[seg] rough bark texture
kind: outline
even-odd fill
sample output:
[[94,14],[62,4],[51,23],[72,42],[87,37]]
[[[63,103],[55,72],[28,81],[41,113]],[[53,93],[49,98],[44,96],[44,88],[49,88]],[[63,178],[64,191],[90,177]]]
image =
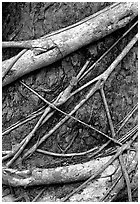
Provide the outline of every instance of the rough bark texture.
[[[25,186],[43,185],[58,184],[67,183],[79,181],[83,181],[87,179],[101,169],[111,158],[111,156],[107,156],[109,157],[99,158],[101,159],[95,159],[85,163],[61,167],[46,169],[37,169],[21,171],[13,170],[14,169],[9,170],[3,169],[3,184],[8,184],[11,186]],[[73,195],[70,199],[70,201],[87,201],[88,197],[90,197],[90,201],[99,201],[116,180],[118,177],[120,173],[119,165],[119,161],[115,160],[112,164],[108,166],[106,170],[95,180],[94,180],[87,185],[81,193],[77,193]],[[129,168],[127,167],[128,173],[130,169],[133,170],[135,169],[137,162],[137,158],[134,159],[135,153],[136,152],[132,152],[128,155],[124,155],[123,159],[125,162],[126,167],[130,161],[134,160],[133,161]],[[112,193],[112,195],[118,192],[118,190],[122,189],[124,186],[124,178],[122,177],[119,182],[114,189]],[[137,184],[136,183],[133,187],[133,188],[137,186]],[[87,190],[88,192],[87,196],[86,195]]]
[[[3,82],[3,86],[4,86],[14,81],[20,77],[35,70],[45,66],[49,65],[58,60],[73,52],[78,49],[86,45],[107,35],[124,26],[136,17],[138,13],[138,7],[137,3],[116,3],[105,9],[94,14],[81,22],[77,24],[61,30],[51,35],[45,36],[39,40],[35,40],[31,42],[25,42],[27,47],[31,45],[37,47],[44,47],[47,51],[42,51],[38,53],[34,50],[30,50],[25,53],[12,68],[12,72],[9,77],[8,75]],[[3,72],[14,59],[14,57],[10,59],[3,62]],[[22,42],[18,45],[23,44]]]
[[[37,39],[47,34],[48,38],[53,37],[50,33],[59,30],[80,21],[86,17],[101,11],[107,6],[114,4],[107,2],[34,2],[18,2],[10,3],[3,3],[3,31],[2,33],[3,41],[20,41],[32,39]],[[137,17],[124,27],[74,52],[53,64],[22,77],[23,81],[43,96],[46,100],[51,101],[57,97],[69,84],[72,77],[77,75],[91,55],[93,64],[114,42],[137,21]],[[132,109],[136,105],[138,100],[137,93],[138,55],[136,43],[126,56],[122,60],[111,74],[104,86],[105,94],[115,130],[116,132],[120,126],[120,122]],[[76,153],[81,153],[100,147],[106,143],[106,138],[73,120],[69,119],[65,124],[56,131],[39,147],[42,150],[49,151],[54,153],[61,154],[65,149],[67,154]],[[13,83],[3,88],[2,98],[3,100],[2,110],[3,124],[3,131],[9,130],[9,126],[24,120],[28,115],[44,106],[44,103],[36,96],[20,84],[18,80]],[[59,201],[82,183],[78,181],[76,182],[50,185],[22,187],[11,187],[8,185],[3,185],[3,201],[14,201],[15,197],[18,201],[31,202],[44,188],[44,192],[39,197],[37,201],[43,202],[54,201]],[[56,157],[36,152],[25,160],[21,166],[18,160],[12,165],[12,170],[30,172],[30,169],[34,169],[34,175],[38,175],[36,170],[63,167],[76,164],[83,164],[91,159],[85,153],[84,156],[63,158],[61,157]],[[110,130],[103,103],[99,91],[75,113],[75,117],[95,127],[106,134],[110,135]],[[124,48],[137,33],[137,26],[136,26],[119,42],[107,56],[102,59],[87,76],[77,84],[77,88],[90,80],[97,77],[104,72],[122,51]],[[2,137],[2,147],[4,151],[10,151],[28,135],[32,130],[41,116],[39,116],[9,132]],[[70,198],[70,201],[95,201],[99,194],[101,196],[105,189],[105,183],[107,178],[100,178],[90,184],[82,191]],[[39,137],[41,138],[51,130],[64,116],[56,112],[52,118],[39,129],[25,151],[30,148],[35,144]],[[77,104],[84,98],[89,88],[87,88],[74,97],[61,107],[64,111],[68,112],[72,111]],[[115,138],[122,138],[133,127],[137,124],[137,112],[136,110],[127,123]],[[8,59],[18,53],[20,49],[7,48],[2,50],[3,60]],[[128,202],[127,188],[125,187],[119,194],[118,201]],[[137,190],[132,194],[133,201],[137,201]],[[137,174],[133,185],[137,188]],[[51,91],[49,92],[40,92],[41,89]],[[99,180],[101,185],[96,188],[96,184],[99,184]],[[26,181],[33,175],[28,175]],[[103,183],[102,191],[96,190],[102,187]],[[74,137],[74,142],[69,146]],[[136,173],[134,169],[132,175]],[[111,187],[113,184],[110,179]],[[12,69],[9,75],[12,75]],[[124,179],[122,184],[124,187]],[[134,5],[134,3],[129,4]]]

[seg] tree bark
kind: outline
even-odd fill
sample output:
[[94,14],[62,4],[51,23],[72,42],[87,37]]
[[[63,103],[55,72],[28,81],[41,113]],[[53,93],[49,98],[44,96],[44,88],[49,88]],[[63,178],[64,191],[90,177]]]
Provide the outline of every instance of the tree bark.
[[[24,186],[24,187],[28,186],[43,185],[58,184],[74,182],[79,181],[83,181],[96,174],[111,158],[111,156],[107,156],[107,157],[95,159],[82,164],[78,164],[60,167],[45,169],[37,168],[30,170],[26,170],[20,171],[12,169],[7,169],[3,167],[2,175],[3,183],[4,184],[17,187],[18,186]],[[113,184],[120,175],[121,173],[121,169],[117,167],[119,167],[119,162],[117,158],[113,163],[108,166],[99,177],[97,177],[95,181],[89,183],[82,191],[74,194],[70,199],[70,201],[78,201],[79,198],[81,202],[82,201],[88,201],[85,199],[91,199],[91,201],[99,201]],[[137,155],[133,150],[128,154],[124,154],[123,159],[128,173],[134,172],[138,161]],[[118,183],[113,190],[113,195],[114,195],[123,188],[125,184],[123,176],[122,176]],[[136,182],[133,187],[138,186]]]
[[[36,168],[31,170],[26,170],[20,171],[12,169],[8,169],[5,167],[3,167],[3,184],[9,183],[10,185],[15,186],[24,186],[41,185],[45,184],[45,185],[57,183],[67,183],[77,181],[85,180],[97,172],[97,170],[101,168],[104,164],[108,162],[111,157],[111,156],[101,158],[92,160],[91,161],[80,164],[78,164],[66,166],[54,168],[44,169],[40,168]],[[105,169],[106,174],[110,174],[110,170],[114,173],[118,165],[118,162],[111,165],[110,164],[109,169],[107,172]],[[133,154],[130,154],[129,157],[131,158]]]
[[[124,26],[132,20],[138,15],[138,4],[135,2],[123,2],[121,3],[116,3],[98,12],[75,24],[66,28],[60,30],[36,40],[23,41],[19,42],[4,42],[2,47],[21,47],[29,49],[14,65],[12,69],[10,74],[5,78],[3,82],[3,86],[4,86],[13,82],[24,75],[29,73],[37,69],[47,66],[73,52],[82,47],[107,35]],[[13,61],[15,57],[10,58],[10,59],[3,61],[2,67],[3,73],[9,65]]]

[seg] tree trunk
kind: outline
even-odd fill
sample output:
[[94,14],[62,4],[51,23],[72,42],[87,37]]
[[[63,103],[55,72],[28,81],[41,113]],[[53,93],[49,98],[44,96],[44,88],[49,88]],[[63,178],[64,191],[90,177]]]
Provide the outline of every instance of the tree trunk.
[[[134,2],[125,2],[123,3],[116,3],[98,12],[75,24],[66,28],[60,30],[36,40],[23,41],[19,42],[4,42],[2,47],[20,47],[30,49],[16,62],[11,70],[11,72],[3,81],[3,86],[4,86],[16,80],[24,75],[42,67],[47,66],[60,59],[82,47],[107,35],[124,26],[132,20],[138,15],[138,4]],[[15,57],[13,57],[4,61],[2,66],[3,72],[6,70],[10,63],[12,63]]]
[[[94,175],[96,175],[98,171],[104,167],[112,158],[112,156],[108,156],[102,158],[94,159],[88,162],[82,164],[78,164],[60,167],[54,168],[44,169],[38,168],[30,170],[26,170],[20,171],[12,169],[8,169],[4,167],[2,172],[3,184],[14,186],[22,186],[27,187],[25,186],[43,185],[58,184],[74,182],[79,181],[83,181]],[[116,180],[122,173],[119,167],[119,160],[117,159],[111,164],[95,179],[87,184],[83,189],[79,197],[79,192],[74,194],[70,199],[72,201],[78,201],[78,198],[86,200],[86,192],[88,192],[88,196],[93,202],[98,201],[103,198],[106,193]],[[124,154],[123,157],[124,163],[129,174],[134,171],[137,165],[137,154],[132,151],[128,154]],[[123,188],[125,184],[123,176],[122,176],[117,184],[113,190],[113,195],[114,195]],[[136,182],[133,187],[138,186]]]

